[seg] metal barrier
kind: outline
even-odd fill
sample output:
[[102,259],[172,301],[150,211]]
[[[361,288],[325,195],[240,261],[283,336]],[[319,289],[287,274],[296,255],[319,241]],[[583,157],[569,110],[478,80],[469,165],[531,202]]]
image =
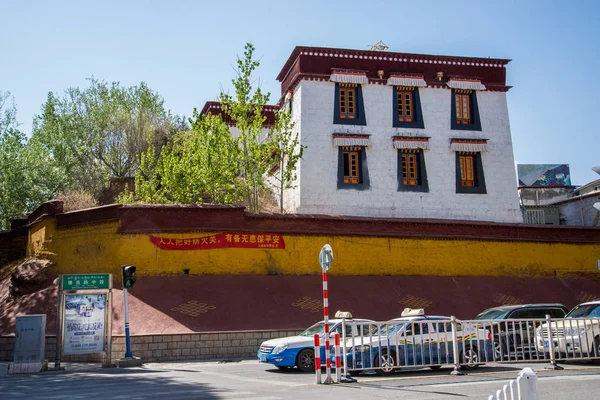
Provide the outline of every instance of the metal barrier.
[[399,369],[411,369],[428,367],[435,370],[443,366],[451,366],[458,372],[465,368],[474,368],[492,357],[492,349],[491,332],[452,318],[429,318],[416,321],[391,321],[376,323],[359,323],[352,321],[347,322],[346,340],[343,344],[346,356],[341,362],[347,362],[347,368],[350,374],[366,371],[375,371],[384,375],[390,374]]
[[586,360],[600,359],[600,318],[575,318],[553,319],[548,316],[544,319],[494,320],[485,320],[463,321],[480,329],[488,329],[492,334],[493,352],[492,357],[485,360],[486,362],[543,361],[547,361],[557,368],[557,361]]
[[373,323],[361,323],[350,320],[346,321],[345,340],[341,342],[344,358],[331,360],[337,369],[340,360],[351,375],[370,370],[385,375],[401,369],[429,368],[436,370],[444,366],[453,367],[456,374],[489,362],[503,363],[507,362],[548,361],[558,370],[557,361],[600,359],[600,318],[566,319],[551,319],[548,315],[546,319],[492,320],[458,320],[453,317],[424,317],[414,321],[404,319]]
[[530,368],[524,368],[518,375],[517,380],[511,380],[508,384],[503,386],[502,390],[498,390],[495,395],[490,395],[488,400],[511,400],[515,399],[524,400],[536,400],[537,396],[537,374]]
[[542,361],[546,360],[550,361],[550,355],[540,349],[536,346],[537,338],[542,326],[548,321],[541,319],[507,319],[505,320],[470,320],[461,322],[475,326],[479,329],[485,329],[489,331],[491,336],[492,352],[487,354],[483,361],[488,362],[513,362],[529,360],[532,361]]

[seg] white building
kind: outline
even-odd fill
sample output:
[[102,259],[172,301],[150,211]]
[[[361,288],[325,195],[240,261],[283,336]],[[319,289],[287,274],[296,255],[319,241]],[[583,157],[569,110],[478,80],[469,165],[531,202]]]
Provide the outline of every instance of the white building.
[[309,47],[296,47],[277,78],[282,83],[282,105],[289,105],[305,151],[299,167],[297,187],[284,196],[284,207],[290,213],[348,215],[374,217],[475,220],[514,223],[523,221],[519,205],[506,93],[510,87],[505,82],[508,60],[425,55]]

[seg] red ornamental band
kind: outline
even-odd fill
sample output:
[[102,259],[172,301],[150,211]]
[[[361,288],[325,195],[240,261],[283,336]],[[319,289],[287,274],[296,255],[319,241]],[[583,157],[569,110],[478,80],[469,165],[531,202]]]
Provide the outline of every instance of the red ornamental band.
[[278,234],[268,234],[264,233],[258,234],[245,234],[224,233],[220,234],[195,238],[189,238],[183,239],[159,237],[150,235],[150,239],[152,243],[161,249],[166,250],[206,250],[222,248],[247,248],[270,249],[285,249],[285,243],[282,235]]

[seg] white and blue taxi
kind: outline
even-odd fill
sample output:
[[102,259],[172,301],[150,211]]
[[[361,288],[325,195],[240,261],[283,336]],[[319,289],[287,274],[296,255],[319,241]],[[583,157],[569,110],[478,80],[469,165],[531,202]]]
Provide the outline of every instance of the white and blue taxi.
[[[453,339],[451,318],[446,316],[427,316],[423,309],[412,309],[406,308],[401,317],[382,323],[377,323],[375,329],[371,333],[356,337],[351,337],[346,340],[348,371],[356,373],[367,370],[372,370],[381,375],[388,375],[402,369],[410,369],[427,367],[436,370],[443,365],[450,365],[454,364],[453,349]],[[491,335],[489,331],[464,322],[456,322],[457,330],[456,334],[460,359],[465,368],[475,368],[492,354]]]
[[[314,371],[315,367],[314,346],[314,335],[319,333],[321,347],[320,356],[321,360],[325,360],[324,331],[324,320],[316,323],[297,336],[293,336],[268,340],[262,343],[257,354],[259,362],[272,364],[281,369],[284,369],[296,366],[300,371],[307,372]],[[363,319],[345,319],[346,337],[361,336],[359,329],[364,329],[368,332],[371,325],[374,321]],[[333,349],[333,340],[334,334],[338,333],[342,337],[342,319],[331,319],[329,322],[331,352]],[[350,320],[354,323],[349,324]]]

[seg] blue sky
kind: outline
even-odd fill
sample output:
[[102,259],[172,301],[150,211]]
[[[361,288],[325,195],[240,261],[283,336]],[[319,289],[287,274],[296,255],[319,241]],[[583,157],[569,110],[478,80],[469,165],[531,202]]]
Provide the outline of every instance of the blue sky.
[[228,90],[234,73],[232,67],[246,42],[253,42],[262,63],[257,73],[262,87],[272,93],[272,101],[279,99],[280,87],[275,78],[295,45],[365,49],[381,39],[394,51],[415,53],[507,58],[514,60],[508,66],[508,84],[515,87],[507,92],[515,157],[519,164],[570,164],[572,184],[584,184],[600,177],[590,169],[600,163],[600,131],[596,124],[600,111],[600,23],[600,2],[592,1],[427,1],[412,2],[396,1],[225,1],[27,1],[0,0],[0,50],[0,90],[14,94],[22,130],[30,134],[32,117],[38,113],[49,91],[60,92],[69,87],[87,85],[85,78],[90,77],[132,85],[144,81],[165,98],[166,104],[173,112],[190,116],[194,107],[201,108],[206,101],[216,99],[221,88]]

